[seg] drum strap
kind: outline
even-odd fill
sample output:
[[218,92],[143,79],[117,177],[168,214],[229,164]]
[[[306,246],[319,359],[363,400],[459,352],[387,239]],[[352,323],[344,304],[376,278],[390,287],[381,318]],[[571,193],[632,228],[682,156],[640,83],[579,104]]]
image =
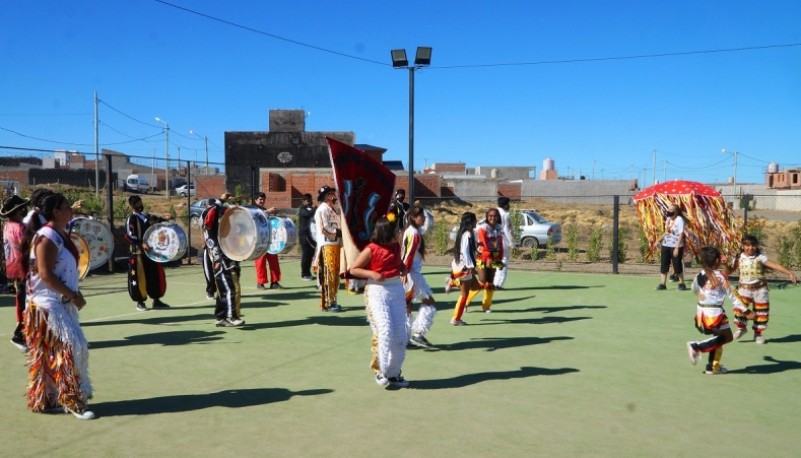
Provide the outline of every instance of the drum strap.
[[76,265],[77,267],[80,257],[79,252],[77,248],[70,238],[66,238],[62,235],[60,231],[54,229],[54,232],[58,234],[62,241],[64,245],[73,256]]

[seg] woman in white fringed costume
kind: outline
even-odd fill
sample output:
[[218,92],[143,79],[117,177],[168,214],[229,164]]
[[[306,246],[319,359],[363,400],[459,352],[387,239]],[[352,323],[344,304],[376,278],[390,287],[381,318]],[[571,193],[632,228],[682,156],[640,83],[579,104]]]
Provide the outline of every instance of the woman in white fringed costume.
[[78,312],[86,303],[78,289],[77,250],[67,234],[66,227],[73,215],[72,209],[63,194],[55,193],[45,198],[41,210],[47,222],[36,234],[31,244],[30,269],[28,276],[28,301],[25,319],[25,336],[28,343],[29,381],[27,393],[28,407],[35,412],[52,413],[68,411],[81,420],[94,419],[94,413],[86,409],[86,401],[92,397],[92,388],[88,373],[88,345],[80,326]]
[[[403,262],[408,272],[408,278],[411,282],[411,290],[406,295],[407,313],[407,328],[409,335],[409,342],[416,346],[427,348],[433,345],[424,337],[431,329],[436,311],[435,303],[432,290],[426,281],[422,273],[422,267],[425,254],[425,245],[421,229],[426,221],[426,215],[424,209],[419,206],[413,206],[407,214],[408,223],[402,235],[401,248]],[[417,316],[412,319],[412,305],[414,301],[420,302]]]
[[376,383],[385,387],[404,388],[409,384],[400,373],[405,356],[407,340],[405,294],[401,276],[407,273],[401,258],[398,240],[397,224],[383,215],[376,221],[370,242],[359,255],[349,271],[350,275],[368,280],[365,292],[368,316],[373,333],[374,358],[377,363]]

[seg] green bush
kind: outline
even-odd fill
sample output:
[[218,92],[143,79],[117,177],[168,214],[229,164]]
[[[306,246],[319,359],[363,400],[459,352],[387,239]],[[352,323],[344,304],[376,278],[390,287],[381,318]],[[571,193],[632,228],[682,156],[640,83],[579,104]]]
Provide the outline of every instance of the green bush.
[[571,223],[564,226],[565,241],[567,246],[567,259],[572,262],[577,261],[578,257],[578,228],[575,223]]
[[599,227],[595,227],[590,234],[587,251],[587,260],[590,262],[596,262],[600,261],[601,257],[601,253],[603,246],[603,229]]
[[796,244],[791,238],[786,237],[782,235],[778,239],[778,251],[777,262],[782,265],[789,268],[793,266],[794,262],[794,256],[793,249]]
[[550,237],[549,237],[546,243],[545,252],[545,256],[547,260],[552,261],[556,260],[556,245]]
[[[628,229],[624,227],[619,227],[618,240],[617,239],[618,262],[621,263],[625,263],[628,259],[626,239],[628,235]],[[612,257],[612,252],[613,250],[612,245],[610,242],[609,254],[610,260]]]
[[445,255],[452,246],[449,236],[450,230],[447,224],[437,224],[427,235],[426,245],[427,249],[439,255]]
[[793,260],[794,262],[790,265],[785,265],[785,267],[801,267],[801,221],[799,221],[791,228],[791,238],[794,243],[794,253]]

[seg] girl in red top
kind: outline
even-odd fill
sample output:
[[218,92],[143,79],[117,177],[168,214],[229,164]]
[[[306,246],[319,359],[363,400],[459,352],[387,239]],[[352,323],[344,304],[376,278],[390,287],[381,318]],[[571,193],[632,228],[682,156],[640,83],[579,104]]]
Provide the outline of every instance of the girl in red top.
[[500,214],[497,208],[491,208],[486,212],[485,221],[477,227],[477,258],[476,267],[479,285],[484,291],[484,296],[482,302],[482,308],[485,313],[490,313],[495,286],[494,281],[496,269],[504,269],[502,261],[504,253],[503,236]]
[[409,383],[401,376],[401,368],[404,360],[407,340],[405,292],[401,279],[407,272],[401,258],[397,224],[383,215],[376,222],[369,244],[359,255],[349,271],[352,276],[367,279],[367,286],[365,290],[365,298],[368,316],[377,346],[376,351],[378,370],[376,381],[380,386],[398,388],[408,387]]

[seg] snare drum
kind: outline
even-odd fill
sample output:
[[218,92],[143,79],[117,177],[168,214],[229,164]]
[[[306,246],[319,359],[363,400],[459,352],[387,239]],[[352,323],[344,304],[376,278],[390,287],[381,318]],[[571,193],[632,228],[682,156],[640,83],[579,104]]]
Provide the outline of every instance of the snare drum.
[[170,222],[162,222],[150,226],[145,232],[143,238],[149,249],[144,252],[151,260],[161,263],[176,261],[182,258],[185,254],[187,250],[188,244],[186,235],[184,231],[178,224]]
[[262,209],[254,206],[235,206],[226,209],[219,222],[219,238],[220,248],[227,257],[235,261],[253,260],[267,253],[269,248],[271,231],[268,216]]
[[291,219],[281,217],[269,216],[268,221],[270,228],[270,242],[267,251],[272,254],[279,254],[283,252],[288,251],[296,244],[297,234],[296,228]]
[[87,275],[90,269],[90,250],[89,246],[82,236],[75,232],[70,232],[70,239],[76,247],[79,255],[77,268],[78,268],[79,279],[84,279]]
[[109,228],[100,221],[84,217],[78,217],[73,219],[70,223],[72,230],[83,238],[89,248],[89,269],[93,270],[107,263],[112,254],[114,247],[114,241],[113,236]]

